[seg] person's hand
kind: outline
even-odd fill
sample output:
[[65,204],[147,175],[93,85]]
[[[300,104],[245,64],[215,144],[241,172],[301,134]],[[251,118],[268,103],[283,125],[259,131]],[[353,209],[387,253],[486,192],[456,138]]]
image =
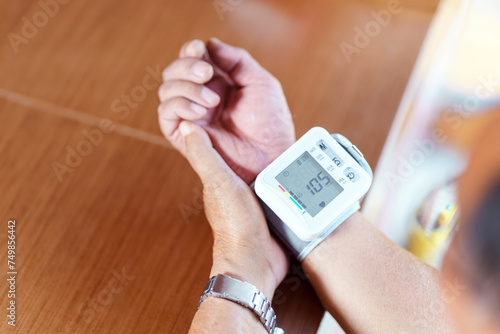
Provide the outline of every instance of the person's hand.
[[286,100],[280,84],[272,75],[258,64],[245,50],[228,45],[216,39],[210,39],[206,45],[200,40],[195,40],[185,43],[180,52],[180,57],[165,69],[163,73],[164,84],[158,89],[161,103],[158,109],[160,128],[165,136],[182,154],[186,155],[184,144],[179,132],[179,125],[182,120],[191,120],[198,124],[208,133],[215,148],[230,167],[247,183],[252,182],[258,173],[277,157],[295,141],[294,126]]
[[208,134],[200,126],[188,121],[183,121],[179,127],[179,138],[184,144],[184,153],[191,165],[202,181],[203,187],[205,213],[213,231],[214,242],[213,251],[213,265],[211,276],[219,274],[226,274],[255,285],[271,301],[275,289],[284,278],[288,269],[289,262],[287,256],[281,247],[271,236],[262,210],[253,192],[247,184],[232,171],[213,147]]

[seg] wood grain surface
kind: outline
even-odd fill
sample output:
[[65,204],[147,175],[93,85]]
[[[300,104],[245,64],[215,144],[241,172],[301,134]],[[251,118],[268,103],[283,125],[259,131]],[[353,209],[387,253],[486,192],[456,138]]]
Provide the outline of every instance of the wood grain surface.
[[[187,163],[161,136],[157,123],[157,73],[177,56],[178,49],[188,39],[214,36],[247,49],[282,82],[294,117],[298,137],[315,124],[348,136],[365,154],[374,167],[436,6],[434,1],[421,2],[399,1],[399,12],[391,16],[348,61],[340,47],[342,42],[355,45],[356,29],[364,30],[376,21],[374,14],[389,10],[388,2],[363,0],[346,2],[317,0],[241,1],[148,1],[114,0],[89,2],[69,0],[15,1],[0,0],[0,35],[4,36],[0,45],[0,258],[3,282],[0,286],[1,313],[0,333],[186,333],[211,266],[211,234],[202,209],[200,184]],[[311,288],[295,268],[278,290],[275,299],[279,325],[288,333],[315,333],[324,310]],[[7,222],[16,219],[16,328],[7,325]],[[217,12],[215,4],[226,3],[226,13]]]

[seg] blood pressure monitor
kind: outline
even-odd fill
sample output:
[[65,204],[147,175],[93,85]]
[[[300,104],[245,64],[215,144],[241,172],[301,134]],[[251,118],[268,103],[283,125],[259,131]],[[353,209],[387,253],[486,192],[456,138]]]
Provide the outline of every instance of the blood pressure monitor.
[[369,189],[372,179],[371,169],[359,150],[343,136],[336,134],[332,135],[323,128],[315,127],[310,130],[258,175],[253,186],[254,190],[260,201],[271,229],[292,251],[300,261],[349,216],[360,208],[359,203]]

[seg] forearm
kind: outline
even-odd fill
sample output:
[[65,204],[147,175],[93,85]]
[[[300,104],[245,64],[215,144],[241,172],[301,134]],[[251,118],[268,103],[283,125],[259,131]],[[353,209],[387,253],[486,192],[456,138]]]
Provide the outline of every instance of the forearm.
[[424,263],[385,237],[359,213],[355,213],[315,249],[308,256],[303,262],[304,270],[326,309],[331,313],[337,315],[348,331],[356,333],[445,333],[449,331],[445,316],[441,314],[433,315],[428,310],[433,301],[439,300],[441,294],[438,271]]

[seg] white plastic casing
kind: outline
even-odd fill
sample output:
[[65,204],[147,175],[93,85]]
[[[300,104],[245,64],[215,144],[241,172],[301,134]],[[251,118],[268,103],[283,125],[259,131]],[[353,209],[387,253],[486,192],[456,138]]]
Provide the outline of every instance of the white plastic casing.
[[[371,184],[371,177],[330,134],[329,132],[320,127],[315,127],[310,130],[267,167],[257,176],[254,187],[257,195],[290,229],[300,239],[306,241],[312,241],[338,217],[364,196]],[[312,156],[334,180],[345,189],[313,217],[306,210],[302,210],[279,188],[280,184],[288,193],[289,191],[276,180],[276,176],[306,151]],[[340,168],[319,148],[318,143],[321,139],[344,162]],[[359,177],[354,183],[343,174],[346,168],[352,168]]]

